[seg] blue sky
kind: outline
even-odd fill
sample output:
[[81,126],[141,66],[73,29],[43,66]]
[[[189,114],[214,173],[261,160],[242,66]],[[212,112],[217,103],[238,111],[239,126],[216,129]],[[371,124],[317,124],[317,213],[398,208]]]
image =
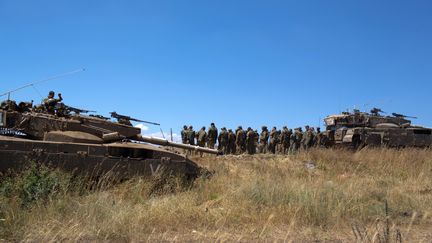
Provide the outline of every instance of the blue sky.
[[[258,127],[262,125],[295,127],[306,124],[317,126],[323,117],[350,108],[370,109],[375,105],[389,112],[396,112],[420,117],[414,122],[432,127],[431,91],[432,85],[432,1],[347,1],[343,0],[301,1],[83,1],[40,1],[0,0],[0,93],[30,82],[84,67],[86,71],[67,77],[37,85],[37,90],[29,88],[13,94],[14,100],[39,100],[50,90],[60,91],[69,105],[95,110],[104,115],[113,110],[139,118],[160,122],[164,131],[172,127],[176,133],[183,124],[192,124],[196,128],[214,121],[218,125],[234,128],[238,125]],[[159,127],[150,127],[149,132],[159,132]]]

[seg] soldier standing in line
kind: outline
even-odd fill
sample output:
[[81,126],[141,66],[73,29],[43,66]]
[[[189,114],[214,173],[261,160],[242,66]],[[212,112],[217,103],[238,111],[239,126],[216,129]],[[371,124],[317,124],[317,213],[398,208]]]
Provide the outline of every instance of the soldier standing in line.
[[283,154],[287,154],[290,146],[290,134],[288,129],[287,126],[284,126],[281,133],[281,137],[282,151]]
[[305,149],[307,150],[313,146],[314,135],[313,132],[313,128],[309,128],[307,132],[306,131],[305,145]]
[[239,126],[236,131],[236,144],[237,148],[236,149],[238,154],[241,154],[245,152],[245,133],[242,128],[243,127]]
[[297,151],[301,149],[301,147],[303,139],[303,135],[302,128],[300,127],[298,128],[297,128],[295,133],[296,135],[295,141],[296,139],[295,151]]
[[194,130],[193,131],[193,126],[189,126],[188,133],[187,132],[188,136],[188,141],[190,145],[195,145],[195,140],[196,134]]
[[203,147],[207,146],[206,145],[207,134],[205,130],[205,129],[204,125],[199,131],[197,135],[197,140],[198,146]]
[[289,151],[292,155],[296,150],[295,148],[296,144],[296,128],[293,133],[292,129],[289,129],[290,135],[290,144]]
[[207,137],[207,144],[209,148],[214,149],[218,136],[218,130],[215,125],[216,124],[212,123],[211,124],[208,130]]
[[182,143],[184,144],[188,144],[188,128],[185,124],[183,127],[183,131],[182,129],[181,134]]
[[[196,134],[194,130],[193,131],[193,126],[189,126],[188,130],[187,131],[187,143],[188,141],[189,145],[191,145],[195,146],[195,140]],[[192,150],[188,150],[187,154],[192,155]]]
[[227,149],[228,141],[228,133],[225,127],[223,127],[218,137],[218,149],[224,153],[222,154],[227,154],[228,152],[228,147]]
[[257,149],[259,140],[259,134],[257,130],[254,130],[254,141],[253,152],[254,154],[257,153]]
[[259,138],[259,152],[262,153],[266,153],[267,151],[269,135],[268,130],[266,126],[262,126],[262,130],[260,135]]
[[283,153],[282,152],[282,142],[281,138],[282,136],[281,132],[282,134],[281,130],[277,130],[276,141],[276,152],[279,154]]
[[317,127],[316,129],[315,142],[315,146],[317,147],[321,147],[322,135],[321,130],[320,132],[320,127]]
[[[207,134],[205,130],[207,128],[203,127],[202,127],[198,133],[197,136],[197,140],[198,146],[203,147],[205,147],[206,146]],[[203,152],[200,152],[200,156],[202,157],[203,156]]]
[[228,131],[228,154],[235,154],[236,152],[236,136],[234,132],[230,129]]
[[306,150],[307,146],[306,142],[307,134],[309,130],[309,126],[307,124],[305,127],[305,131],[303,133],[301,143],[301,148],[305,150]]
[[276,150],[277,135],[277,131],[276,127],[273,127],[269,135],[270,139],[269,145],[269,149],[271,153],[275,154]]
[[252,129],[251,127],[248,127],[246,135],[246,143],[247,153],[251,155],[254,154],[255,138],[255,133]]

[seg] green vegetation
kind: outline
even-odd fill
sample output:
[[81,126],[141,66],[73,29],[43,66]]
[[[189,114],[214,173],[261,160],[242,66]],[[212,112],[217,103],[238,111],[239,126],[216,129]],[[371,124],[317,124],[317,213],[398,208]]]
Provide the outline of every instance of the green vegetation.
[[261,240],[280,240],[311,241],[316,239],[373,242],[397,242],[401,237],[403,241],[432,241],[432,151],[425,149],[392,150],[388,149],[366,149],[355,153],[342,150],[315,150],[290,156],[259,155],[255,156],[233,156],[196,158],[199,164],[215,172],[211,179],[197,179],[192,187],[184,188],[178,179],[168,180],[135,178],[120,184],[111,185],[108,176],[92,186],[83,179],[73,178],[59,171],[33,166],[16,177],[3,177],[0,186],[0,238],[11,240],[26,240],[31,239],[40,241],[59,240],[166,240],[194,240],[198,241],[219,240],[240,241]]

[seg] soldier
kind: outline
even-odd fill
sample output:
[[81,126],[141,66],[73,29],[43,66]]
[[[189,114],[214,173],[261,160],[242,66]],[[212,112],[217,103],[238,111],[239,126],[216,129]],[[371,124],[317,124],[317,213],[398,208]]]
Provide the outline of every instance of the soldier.
[[301,143],[301,147],[302,149],[306,149],[307,146],[306,143],[307,134],[309,130],[309,126],[307,124],[305,127],[305,131],[303,133]]
[[237,153],[241,154],[245,152],[245,133],[241,126],[239,126],[236,130],[236,149]]
[[[198,146],[203,147],[205,147],[206,146],[207,134],[205,130],[206,128],[203,126],[199,131],[197,135],[197,142]],[[200,156],[202,157],[203,156],[203,152],[200,152]]]
[[190,145],[195,145],[195,138],[196,134],[194,130],[193,131],[193,126],[189,126],[188,133],[187,132],[188,136],[188,141]]
[[321,144],[322,140],[322,134],[320,130],[320,127],[318,127],[316,128],[315,141],[315,146],[317,147],[321,147],[322,143]]
[[221,130],[221,131],[218,138],[218,149],[224,153],[222,154],[227,154],[228,152],[228,133],[225,127],[224,126]]
[[234,132],[230,129],[228,131],[228,154],[235,154],[236,152],[236,136]]
[[281,132],[282,134],[281,130],[277,130],[276,137],[276,142],[275,140],[276,146],[276,151],[278,154],[282,153],[282,148],[281,135],[282,137]]
[[182,129],[181,134],[182,143],[184,144],[188,144],[188,128],[185,124],[183,127],[183,131]]
[[197,135],[197,140],[198,146],[203,147],[205,147],[206,146],[207,134],[205,130],[206,128],[203,126],[199,131]]
[[290,146],[290,137],[291,135],[287,127],[288,126],[284,126],[282,131],[281,134],[282,154],[287,154]]
[[255,144],[255,133],[252,129],[251,127],[248,127],[246,135],[246,143],[247,153],[251,155],[255,153],[255,148],[254,150]]
[[50,91],[47,97],[43,101],[43,103],[47,112],[54,115],[55,114],[55,110],[57,103],[62,101],[63,99],[61,93],[58,93],[58,99],[56,99],[54,98],[55,94],[54,91]]
[[300,127],[296,129],[295,136],[296,134],[295,139],[296,142],[295,147],[295,151],[297,151],[301,148],[303,137],[303,135],[302,128]]
[[257,153],[257,149],[259,140],[259,134],[257,130],[254,130],[254,148],[253,146],[254,150],[254,154]]
[[270,152],[272,152],[274,154],[276,153],[277,137],[278,136],[276,127],[273,127],[271,131],[269,136],[270,138],[269,148]]
[[306,137],[304,139],[305,143],[304,144],[306,150],[312,147],[313,145],[314,135],[313,128],[309,128],[307,132],[305,133]]
[[266,153],[267,151],[269,135],[268,130],[266,126],[262,126],[262,130],[260,135],[259,138],[259,149],[260,153]]
[[218,130],[215,125],[216,124],[212,123],[211,124],[208,130],[207,137],[207,144],[209,148],[214,149],[214,147],[216,143],[218,136]]
[[289,129],[290,135],[290,146],[289,151],[291,154],[295,152],[296,150],[296,134],[295,134],[297,130],[297,129],[294,130],[294,134],[292,130],[293,129]]

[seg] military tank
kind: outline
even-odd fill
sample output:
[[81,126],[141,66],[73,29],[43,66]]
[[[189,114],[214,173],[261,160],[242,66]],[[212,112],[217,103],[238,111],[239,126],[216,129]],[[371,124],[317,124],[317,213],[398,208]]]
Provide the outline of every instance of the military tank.
[[417,118],[395,113],[388,115],[383,115],[384,112],[378,108],[374,108],[369,112],[362,112],[358,110],[351,112],[343,112],[340,114],[327,116],[324,120],[326,127],[325,135],[327,139],[328,146],[346,146],[356,148],[362,148],[366,146],[408,147],[430,147],[432,144],[432,129],[421,126],[412,125],[408,118]]
[[151,176],[160,172],[183,176],[189,179],[195,178],[201,174],[203,170],[195,163],[182,154],[166,150],[167,147],[217,154],[217,150],[175,143],[165,139],[143,136],[139,128],[132,126],[131,121],[147,122],[112,112],[110,118],[99,115],[86,115],[89,111],[71,107],[58,102],[52,112],[48,112],[43,105],[33,106],[32,102],[22,102],[18,104],[14,101],[8,100],[1,103],[0,110],[0,172],[11,170],[20,170],[30,161],[47,164],[75,173],[82,173],[92,176],[99,176],[108,172],[113,173],[119,178],[128,178],[136,175]]

